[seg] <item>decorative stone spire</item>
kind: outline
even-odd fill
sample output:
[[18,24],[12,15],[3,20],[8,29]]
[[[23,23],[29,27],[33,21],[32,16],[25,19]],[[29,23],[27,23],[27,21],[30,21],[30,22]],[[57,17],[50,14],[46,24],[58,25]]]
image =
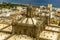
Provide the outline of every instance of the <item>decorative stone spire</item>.
[[27,8],[27,17],[33,17],[33,9],[32,5],[28,5]]

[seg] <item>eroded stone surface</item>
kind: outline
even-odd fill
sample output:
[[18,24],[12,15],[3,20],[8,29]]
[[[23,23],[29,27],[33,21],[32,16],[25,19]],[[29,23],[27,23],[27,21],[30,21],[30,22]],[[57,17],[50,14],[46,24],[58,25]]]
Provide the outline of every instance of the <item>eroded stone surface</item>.
[[15,35],[13,36],[7,40],[32,40],[34,39],[25,35]]
[[11,35],[9,34],[8,34],[0,32],[0,40],[3,40],[9,36]]

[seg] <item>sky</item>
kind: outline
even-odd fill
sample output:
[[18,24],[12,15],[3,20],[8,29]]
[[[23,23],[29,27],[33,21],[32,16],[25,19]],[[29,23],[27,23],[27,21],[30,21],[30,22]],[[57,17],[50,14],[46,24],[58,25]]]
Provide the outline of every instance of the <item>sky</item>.
[[59,6],[60,8],[60,0],[0,0],[0,2],[8,2],[17,3],[28,4],[30,3],[34,5],[42,5],[53,4],[55,6]]

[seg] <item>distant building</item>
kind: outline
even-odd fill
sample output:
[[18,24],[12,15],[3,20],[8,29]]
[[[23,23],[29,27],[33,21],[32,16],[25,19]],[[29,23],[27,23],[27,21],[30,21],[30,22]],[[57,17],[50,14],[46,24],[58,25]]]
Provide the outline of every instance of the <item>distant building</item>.
[[51,12],[52,10],[52,4],[48,4],[48,8]]
[[57,9],[56,11],[56,15],[59,16],[60,16],[60,9]]

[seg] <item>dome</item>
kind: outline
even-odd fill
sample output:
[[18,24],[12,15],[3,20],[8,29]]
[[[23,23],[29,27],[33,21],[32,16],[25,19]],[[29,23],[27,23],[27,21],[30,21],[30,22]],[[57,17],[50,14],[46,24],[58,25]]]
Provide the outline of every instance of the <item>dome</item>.
[[[36,38],[40,37],[39,36],[41,31],[43,31],[45,23],[46,22],[45,17],[42,17],[42,18],[38,20],[38,18],[33,15],[33,11],[30,10],[33,10],[31,6],[30,5],[27,9],[27,13],[26,16],[24,16],[21,18],[14,21],[12,25],[12,32],[15,34],[22,34],[26,35]],[[44,19],[44,20],[43,21],[43,19]]]
[[36,18],[23,18],[17,23],[29,24],[31,24],[36,25],[37,21]]
[[24,17],[20,19],[15,21],[12,25],[12,32],[15,34],[22,34],[30,36],[36,38],[34,37],[39,37],[40,33],[41,32],[42,32],[44,28],[45,22],[45,19],[43,17],[44,20],[40,19],[42,20],[38,20],[38,19],[34,17],[30,18],[32,17]]

